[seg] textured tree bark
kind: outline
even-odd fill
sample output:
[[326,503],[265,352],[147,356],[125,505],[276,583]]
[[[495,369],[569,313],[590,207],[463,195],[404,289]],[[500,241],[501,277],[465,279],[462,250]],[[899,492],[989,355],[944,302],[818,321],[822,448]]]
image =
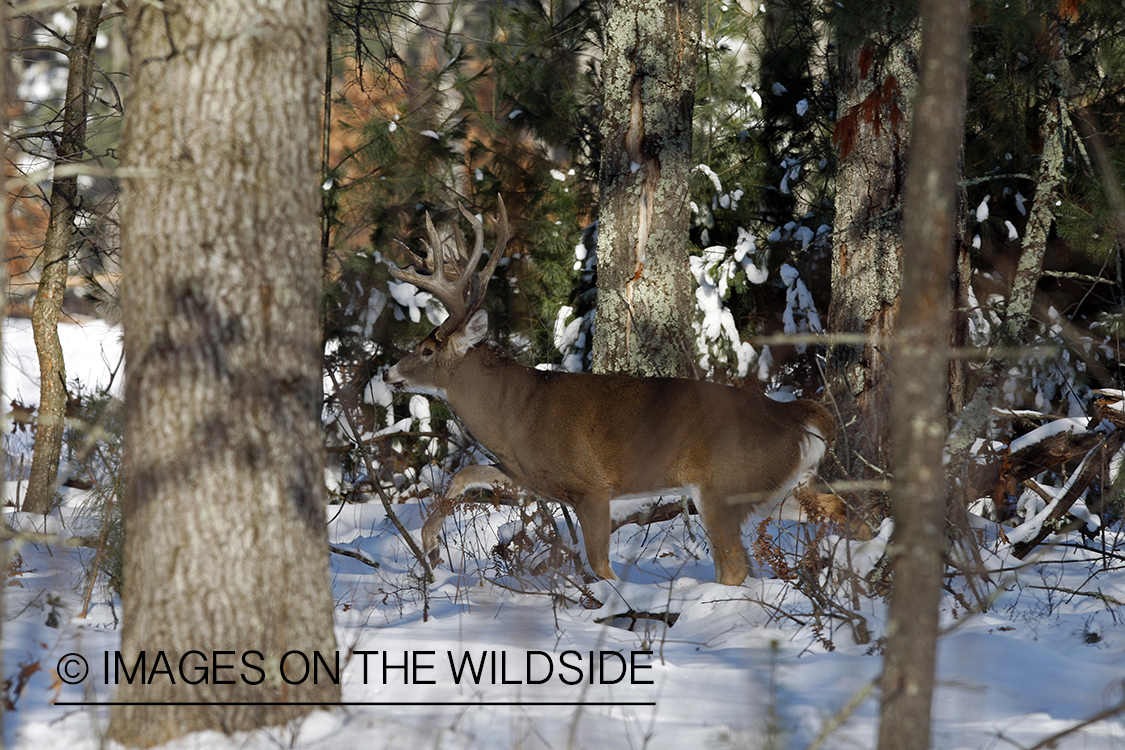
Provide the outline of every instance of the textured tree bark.
[[[1071,75],[1066,50],[1065,20],[1054,17],[1049,20],[1047,41],[1051,54],[1050,93],[1041,130],[1043,149],[1031,211],[1025,228],[1020,257],[1012,279],[1011,288],[1000,333],[1001,343],[1016,345],[1022,342],[1032,312],[1051,228],[1055,220],[1054,207],[1058,199],[1059,187],[1064,179],[1064,152],[1062,138],[1063,102],[1068,101]],[[959,415],[959,423],[948,439],[948,450],[952,465],[964,465],[968,452],[990,416],[992,406],[1001,397],[1000,384],[1009,365],[1007,358],[994,357],[975,373],[977,385],[969,401]]]
[[[75,218],[78,205],[78,184],[76,175],[54,178],[50,202],[50,212],[43,250],[40,257],[42,271],[32,311],[32,325],[40,372],[40,396],[35,445],[23,510],[43,514],[50,511],[56,494],[67,399],[65,363],[57,329],[62,307],[68,274],[69,259],[75,242]],[[91,59],[101,15],[101,4],[83,5],[76,6],[76,23],[72,45],[68,53],[69,71],[57,150],[56,166],[79,163],[84,160],[88,96],[94,67]]]
[[[6,294],[8,279],[7,259],[9,258],[7,245],[8,231],[7,221],[8,207],[6,204],[0,212],[0,247],[5,261],[0,268],[0,310],[6,310]],[[5,31],[0,37],[0,59],[8,60],[8,21],[9,11],[6,4],[1,4],[0,9],[0,25]],[[8,154],[7,106],[0,108],[0,154]],[[0,92],[4,92],[7,101],[9,101],[8,76],[9,65],[1,65],[0,70]],[[9,545],[0,545],[0,569],[9,570]],[[0,443],[0,463],[6,465],[4,445]],[[4,737],[5,721],[0,711],[0,737]],[[2,652],[0,650],[0,674],[5,674]],[[4,604],[3,592],[0,592],[0,609]],[[0,621],[0,641],[5,627]],[[0,343],[2,343],[2,331],[0,331]]]
[[892,353],[893,484],[892,499],[895,533],[891,550],[894,582],[888,616],[887,642],[881,684],[880,750],[923,750],[929,747],[931,708],[944,558],[947,485],[942,459],[949,377],[949,330],[952,323],[950,277],[954,267],[960,155],[964,126],[968,46],[969,7],[967,0],[923,0],[920,7],[922,22],[921,78],[917,96],[905,195],[904,260],[901,314]]
[[317,162],[319,87],[326,19],[324,4],[308,0],[262,2],[187,0],[173,4],[130,4],[132,87],[124,137],[122,221],[126,366],[126,548],[122,654],[131,670],[143,654],[151,680],[120,684],[115,707],[108,736],[128,746],[149,746],[197,730],[239,731],[284,722],[339,699],[340,691],[322,667],[302,680],[306,657],[313,666],[316,652],[334,669],[336,656],[323,501],[321,390],[318,311],[320,274]]
[[642,0],[618,0],[607,25],[608,42],[603,67],[605,94],[602,128],[603,142],[598,238],[598,306],[593,345],[593,370],[600,372],[689,377],[694,373],[691,278],[688,264],[689,182],[691,167],[691,130],[697,50],[701,20],[701,0],[687,0],[653,3]]
[[854,404],[859,428],[849,429],[851,454],[839,457],[853,477],[868,476],[868,466],[888,466],[889,411],[889,377],[886,347],[897,326],[902,278],[902,206],[906,161],[906,147],[917,80],[916,66],[917,30],[889,46],[888,54],[879,58],[875,41],[840,55],[839,117],[834,135],[839,157],[833,242],[832,292],[828,324],[833,332],[866,334],[872,338],[866,345],[835,346],[830,361],[830,382],[840,404]]
[[1032,305],[1040,277],[1049,234],[1055,218],[1054,207],[1058,199],[1058,190],[1064,179],[1063,118],[1063,102],[1069,101],[1070,77],[1067,55],[1064,48],[1066,36],[1063,21],[1056,17],[1050,20],[1048,38],[1051,59],[1050,94],[1042,127],[1043,149],[1032,207],[1025,230],[1020,258],[1013,278],[1003,326],[1003,335],[1011,343],[1018,343],[1032,314]]

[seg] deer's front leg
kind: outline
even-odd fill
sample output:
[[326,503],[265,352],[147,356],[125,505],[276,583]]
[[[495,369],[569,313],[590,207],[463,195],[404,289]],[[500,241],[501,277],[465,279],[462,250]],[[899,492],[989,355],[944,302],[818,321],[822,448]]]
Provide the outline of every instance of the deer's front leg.
[[494,465],[475,465],[464,468],[454,476],[450,485],[424,524],[422,530],[422,547],[424,552],[429,554],[432,563],[437,564],[437,538],[446,518],[460,502],[464,502],[463,494],[472,489],[489,489],[502,484],[513,485],[512,480]]
[[610,499],[608,491],[571,499],[571,504],[575,511],[582,531],[589,565],[596,575],[605,580],[618,580],[609,562],[609,549],[611,528],[610,511]]

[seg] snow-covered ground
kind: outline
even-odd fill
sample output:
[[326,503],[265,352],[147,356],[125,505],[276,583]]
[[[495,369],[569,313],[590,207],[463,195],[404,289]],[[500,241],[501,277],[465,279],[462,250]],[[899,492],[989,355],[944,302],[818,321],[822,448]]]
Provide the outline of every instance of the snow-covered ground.
[[[851,627],[822,616],[787,580],[751,579],[740,589],[716,585],[699,524],[674,521],[643,528],[628,526],[614,534],[612,562],[622,581],[592,583],[585,592],[539,575],[533,592],[512,591],[522,582],[492,556],[491,549],[519,529],[513,509],[462,510],[450,517],[436,584],[420,587],[410,556],[378,502],[328,507],[329,539],[337,547],[360,551],[379,568],[333,553],[331,563],[344,701],[350,706],[314,715],[292,726],[231,737],[200,734],[172,744],[178,748],[506,748],[804,748],[819,739],[824,748],[872,748],[875,743],[878,701],[870,686],[881,670],[878,640],[884,633],[885,602],[862,596],[853,604],[871,631],[870,643],[856,643]],[[1059,546],[1026,567],[1009,556],[995,529],[980,521],[994,599],[987,613],[973,615],[951,594],[945,603],[933,732],[935,748],[1030,748],[1125,699],[1125,576],[1120,526],[1104,531],[1110,556]],[[119,646],[120,605],[98,584],[87,617],[79,619],[85,583],[82,564],[92,553],[59,542],[24,545],[4,587],[3,670],[15,708],[4,714],[4,743],[11,748],[99,748],[107,710],[57,704],[113,700],[104,662]],[[1057,748],[1125,748],[1125,717],[1118,713],[1062,738]],[[11,362],[33,379],[31,337],[16,321],[4,326],[5,394],[12,394]],[[118,348],[113,330],[83,328],[88,340],[107,336],[112,346],[105,356],[96,345],[73,353],[72,372],[115,365]],[[675,626],[641,618],[630,632],[628,619],[611,617],[627,611],[679,613]],[[90,676],[74,686],[57,679],[52,669],[71,676],[78,662],[59,663],[69,653],[84,657]],[[412,500],[398,507],[401,520],[418,535],[426,509]],[[75,492],[54,531],[85,534],[73,511],[81,499]],[[851,555],[856,565],[878,550],[879,541]],[[603,603],[594,609],[562,600],[562,596]],[[954,578],[950,585],[965,596],[964,581]],[[591,660],[604,663],[604,671],[590,671]],[[395,666],[410,662],[416,673]]]
[[[120,329],[102,321],[90,321],[82,324],[62,323],[58,326],[59,338],[63,348],[68,383],[77,382],[87,388],[112,386],[115,394],[120,395],[123,389],[123,375],[121,362],[122,346]],[[29,319],[4,319],[2,335],[3,358],[0,368],[5,405],[13,398],[25,404],[37,403],[39,391],[38,358],[32,340],[31,323]]]

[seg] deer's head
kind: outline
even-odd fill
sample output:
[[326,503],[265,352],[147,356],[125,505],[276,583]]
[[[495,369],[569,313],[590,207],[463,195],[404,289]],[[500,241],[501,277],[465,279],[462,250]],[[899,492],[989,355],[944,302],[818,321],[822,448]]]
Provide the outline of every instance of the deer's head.
[[419,344],[412,353],[384,372],[384,381],[396,390],[424,393],[444,398],[449,384],[455,376],[457,368],[468,350],[483,341],[487,333],[487,314],[480,309],[488,282],[505,250],[509,234],[505,206],[500,198],[496,245],[483,271],[479,274],[476,270],[483,253],[484,233],[482,221],[460,206],[461,212],[473,226],[475,243],[471,255],[467,253],[460,231],[455,228],[453,249],[440,240],[428,213],[425,219],[429,241],[426,258],[411,252],[414,263],[406,269],[392,268],[390,272],[398,280],[410,283],[433,294],[449,311],[448,317]]

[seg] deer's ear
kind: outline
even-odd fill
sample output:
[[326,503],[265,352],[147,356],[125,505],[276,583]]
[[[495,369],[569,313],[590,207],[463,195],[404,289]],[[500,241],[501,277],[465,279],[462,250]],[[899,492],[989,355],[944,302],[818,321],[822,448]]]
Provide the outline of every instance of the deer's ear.
[[488,324],[487,313],[483,310],[477,310],[465,325],[455,344],[458,354],[462,354],[482,341],[487,336]]

